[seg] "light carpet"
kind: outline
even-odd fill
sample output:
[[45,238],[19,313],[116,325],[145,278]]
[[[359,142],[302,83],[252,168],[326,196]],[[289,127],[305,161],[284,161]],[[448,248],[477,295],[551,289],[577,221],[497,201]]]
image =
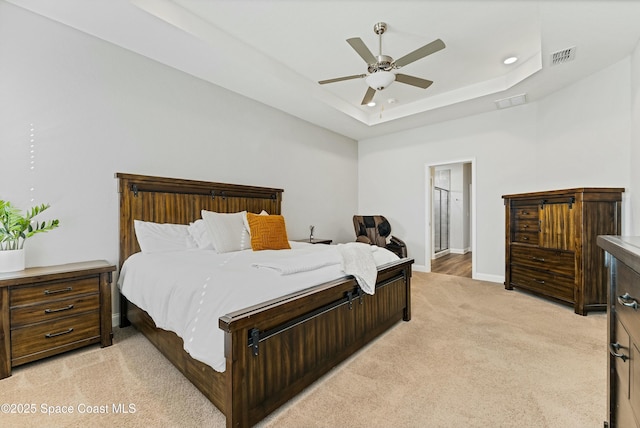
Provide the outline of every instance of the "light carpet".
[[[431,273],[414,273],[412,280],[412,321],[400,323],[267,418],[259,425],[266,427],[523,427],[601,428],[606,417],[606,313],[592,313],[585,317],[574,314],[573,309],[516,291],[507,291],[499,284]],[[114,346],[102,349],[94,346],[16,368],[11,377],[0,381],[0,402],[3,406],[0,423],[4,427],[223,427],[226,423],[221,413],[194,387],[136,330],[115,328]],[[14,404],[13,409],[24,413],[6,413],[4,403]],[[48,410],[63,412],[61,405],[74,412],[46,414]]]

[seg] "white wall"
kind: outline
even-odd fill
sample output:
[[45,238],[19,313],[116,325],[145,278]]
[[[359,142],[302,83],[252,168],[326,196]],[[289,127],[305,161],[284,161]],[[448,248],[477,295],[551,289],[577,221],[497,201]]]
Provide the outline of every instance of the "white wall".
[[[474,265],[475,277],[500,282],[504,280],[504,205],[501,196],[506,194],[584,186],[621,187],[630,188],[630,180],[630,60],[626,59],[596,74],[539,101],[516,107],[365,140],[359,141],[359,210],[381,212],[390,220],[395,234],[406,241],[410,256],[416,258],[417,269],[426,264],[425,242],[429,235],[425,233],[425,165],[442,164],[463,159],[475,159],[476,221]],[[374,168],[379,164],[394,166],[386,169]]]
[[[35,237],[26,243],[27,266],[55,264],[94,259],[105,259],[114,264],[118,263],[118,196],[114,172],[166,176],[284,188],[283,209],[290,239],[308,237],[310,223],[316,226],[316,236],[345,242],[353,240],[352,216],[357,210],[357,143],[353,141],[103,41],[0,1],[0,138],[2,166],[0,170],[0,199],[10,200],[23,209],[34,203],[50,203],[52,207],[42,218],[60,218],[61,228]],[[30,169],[30,138],[34,140],[35,170]]]

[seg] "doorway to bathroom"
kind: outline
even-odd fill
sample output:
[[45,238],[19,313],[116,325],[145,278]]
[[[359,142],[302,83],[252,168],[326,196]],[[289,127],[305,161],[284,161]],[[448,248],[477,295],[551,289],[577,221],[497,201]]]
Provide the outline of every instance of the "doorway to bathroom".
[[429,192],[428,199],[430,203],[429,219],[430,241],[430,258],[431,272],[459,276],[472,277],[473,273],[472,234],[472,204],[473,198],[472,161],[465,161],[445,164],[433,165],[429,167]]

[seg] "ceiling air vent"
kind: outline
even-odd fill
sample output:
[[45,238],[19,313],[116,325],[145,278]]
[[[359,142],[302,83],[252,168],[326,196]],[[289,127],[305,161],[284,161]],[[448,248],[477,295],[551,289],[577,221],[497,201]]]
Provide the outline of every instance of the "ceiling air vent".
[[498,109],[502,109],[524,104],[527,102],[526,94],[520,94],[510,97],[501,99],[495,101],[496,106]]
[[551,54],[551,65],[555,65],[560,64],[571,61],[575,59],[575,54],[576,46],[558,51]]

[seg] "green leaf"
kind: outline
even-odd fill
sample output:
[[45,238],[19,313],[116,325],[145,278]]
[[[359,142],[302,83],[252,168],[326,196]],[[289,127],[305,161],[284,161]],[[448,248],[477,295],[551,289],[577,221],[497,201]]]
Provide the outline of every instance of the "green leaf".
[[8,201],[0,200],[0,251],[5,250],[22,248],[25,240],[36,233],[49,231],[59,226],[59,220],[56,219],[42,222],[34,221],[33,226],[31,222],[33,218],[50,207],[50,204],[45,204],[37,205],[26,211],[25,215]]

